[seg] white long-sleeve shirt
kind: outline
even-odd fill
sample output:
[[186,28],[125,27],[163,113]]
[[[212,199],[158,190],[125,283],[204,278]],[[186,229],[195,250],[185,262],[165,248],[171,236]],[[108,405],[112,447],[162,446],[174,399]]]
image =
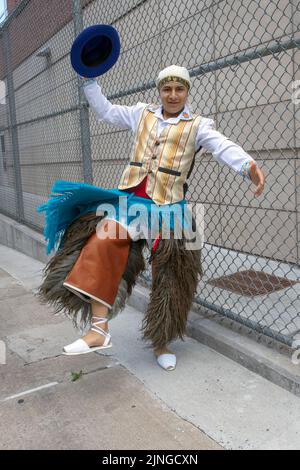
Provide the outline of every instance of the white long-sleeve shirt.
[[[195,151],[199,151],[200,147],[210,152],[215,160],[228,166],[244,177],[250,178],[249,169],[250,162],[255,160],[238,145],[230,140],[215,129],[215,123],[213,119],[203,117],[199,125],[196,137],[195,147]],[[103,94],[100,86],[95,79],[83,80],[83,87],[84,93],[91,108],[95,113],[98,122],[104,121],[112,125],[122,129],[129,129],[133,132],[136,132],[139,119],[142,112],[148,104],[139,101],[136,105],[131,106],[112,104]],[[181,114],[173,118],[164,119],[161,106],[156,110],[154,115],[158,118],[158,124],[157,133],[160,134],[164,128],[170,124],[178,123],[180,119],[187,115],[190,116],[190,109],[186,104]]]

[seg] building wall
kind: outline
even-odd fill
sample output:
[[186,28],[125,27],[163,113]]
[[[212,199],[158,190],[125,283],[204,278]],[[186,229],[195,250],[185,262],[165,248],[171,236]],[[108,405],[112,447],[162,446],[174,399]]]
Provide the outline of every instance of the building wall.
[[9,15],[19,4],[20,4],[22,0],[6,0],[7,4],[7,9]]

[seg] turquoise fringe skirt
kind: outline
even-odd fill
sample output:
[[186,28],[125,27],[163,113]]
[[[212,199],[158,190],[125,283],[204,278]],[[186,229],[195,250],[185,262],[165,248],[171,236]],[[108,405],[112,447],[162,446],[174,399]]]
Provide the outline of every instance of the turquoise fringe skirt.
[[108,189],[87,184],[58,180],[52,186],[48,201],[36,208],[37,212],[45,212],[45,219],[44,236],[47,243],[46,248],[46,255],[50,254],[52,250],[58,250],[63,236],[71,223],[88,212],[93,212],[97,215],[106,214],[105,218],[116,220],[127,228],[133,239],[143,236],[149,240],[155,239],[162,229],[172,231],[176,230],[188,232],[192,230],[192,216],[185,199],[177,203],[158,206],[153,200],[141,197],[129,192],[115,188]]

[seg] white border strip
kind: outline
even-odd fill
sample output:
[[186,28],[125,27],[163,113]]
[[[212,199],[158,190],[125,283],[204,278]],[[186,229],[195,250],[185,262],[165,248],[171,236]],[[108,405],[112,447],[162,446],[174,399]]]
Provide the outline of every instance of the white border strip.
[[53,382],[42,386],[25,391],[18,394],[12,395],[0,401],[3,402],[20,397],[28,394],[33,393],[40,390],[54,386],[59,384],[59,382]]
[[80,292],[87,295],[93,299],[97,301],[102,303],[109,308],[111,308],[113,307],[101,299],[98,298],[85,291],[74,286],[69,284],[69,283],[64,282],[63,285],[64,286],[76,291]]

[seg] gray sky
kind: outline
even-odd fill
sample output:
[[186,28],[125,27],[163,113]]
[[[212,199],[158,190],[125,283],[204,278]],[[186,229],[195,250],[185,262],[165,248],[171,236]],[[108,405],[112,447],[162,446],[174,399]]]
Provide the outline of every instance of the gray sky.
[[0,23],[2,22],[5,17],[6,5],[6,0],[0,0]]

